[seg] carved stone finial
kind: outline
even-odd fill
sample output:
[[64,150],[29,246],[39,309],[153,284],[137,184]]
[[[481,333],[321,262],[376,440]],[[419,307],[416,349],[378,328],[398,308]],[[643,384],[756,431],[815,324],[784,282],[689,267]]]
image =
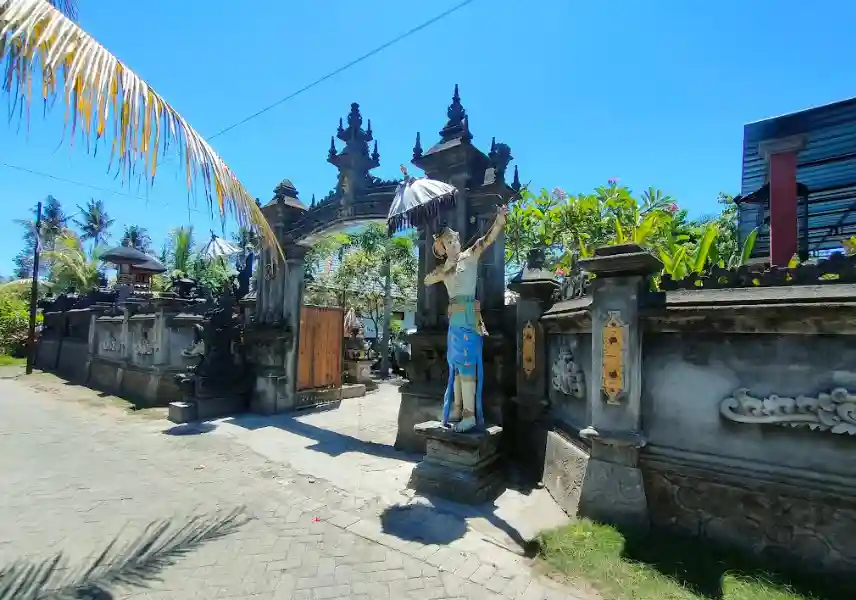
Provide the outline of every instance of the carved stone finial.
[[417,131],[415,144],[413,148],[413,161],[423,156],[423,149],[421,145],[421,140],[419,131],[418,133]]
[[314,193],[313,194],[311,199],[310,208],[314,208],[316,205],[316,197]]
[[448,121],[440,133],[443,140],[448,140],[463,136],[465,132],[464,128],[467,115],[466,111],[462,105],[461,102],[457,84],[456,83],[452,101],[448,107],[447,112]]
[[340,116],[338,124],[337,133],[340,135],[344,133],[343,121],[341,117]]
[[376,140],[374,143],[373,151],[371,157],[372,161],[379,164],[379,159],[378,144]]
[[371,123],[371,119],[368,119],[367,122],[367,130],[366,128],[367,140],[369,141],[373,140],[373,135]]
[[292,182],[288,179],[283,179],[274,189],[274,199],[283,203],[285,198],[298,198],[298,193]]
[[335,137],[331,135],[331,140],[330,147],[328,153],[328,160],[331,159],[336,156],[337,152],[335,144]]
[[362,124],[362,116],[361,116],[358,103],[354,102],[351,106],[350,112],[347,119],[348,120],[349,130],[355,131],[361,128]]
[[522,187],[519,177],[518,168],[515,164],[513,181],[510,187],[518,193]]
[[507,144],[501,143],[497,143],[494,138],[491,145],[491,149],[488,156],[491,163],[495,170],[497,175],[497,179],[504,181],[504,178],[507,167],[513,158],[511,154],[510,148]]

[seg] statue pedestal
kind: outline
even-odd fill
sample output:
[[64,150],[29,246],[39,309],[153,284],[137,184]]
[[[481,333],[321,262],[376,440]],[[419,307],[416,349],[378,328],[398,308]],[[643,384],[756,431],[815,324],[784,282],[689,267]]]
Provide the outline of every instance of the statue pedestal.
[[353,360],[347,358],[344,362],[345,372],[352,383],[364,384],[368,384],[372,382],[371,371],[371,367],[374,361],[357,359]]
[[458,433],[436,421],[429,421],[418,424],[414,427],[415,434],[426,439],[426,454],[422,462],[414,468],[409,486],[420,494],[433,495],[468,504],[478,504],[495,499],[503,489],[503,477],[499,462],[498,446],[503,427],[493,426],[464,433]]

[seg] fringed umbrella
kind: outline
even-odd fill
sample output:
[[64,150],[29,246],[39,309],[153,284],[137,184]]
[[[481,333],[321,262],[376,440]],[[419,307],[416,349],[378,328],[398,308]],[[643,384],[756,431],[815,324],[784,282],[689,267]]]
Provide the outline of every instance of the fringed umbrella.
[[362,326],[361,322],[357,317],[353,308],[349,309],[344,318],[344,332],[346,337],[349,337],[354,331],[359,330]]
[[452,185],[442,182],[425,178],[418,179],[408,176],[406,169],[402,167],[404,178],[397,188],[390,210],[388,218],[388,228],[390,236],[398,231],[412,227],[421,227],[436,219],[442,210],[453,208],[457,201],[457,189]]
[[238,246],[219,237],[212,231],[210,239],[202,251],[200,255],[213,259],[218,259],[232,256],[241,252],[241,250]]

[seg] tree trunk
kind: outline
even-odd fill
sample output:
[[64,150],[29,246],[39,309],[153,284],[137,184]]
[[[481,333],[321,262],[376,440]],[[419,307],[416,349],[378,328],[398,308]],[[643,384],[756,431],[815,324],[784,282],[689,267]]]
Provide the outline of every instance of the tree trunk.
[[384,288],[383,327],[381,341],[381,361],[380,374],[381,378],[385,379],[389,377],[389,355],[390,327],[392,307],[392,297],[391,264],[387,258],[384,265],[384,277],[385,275]]

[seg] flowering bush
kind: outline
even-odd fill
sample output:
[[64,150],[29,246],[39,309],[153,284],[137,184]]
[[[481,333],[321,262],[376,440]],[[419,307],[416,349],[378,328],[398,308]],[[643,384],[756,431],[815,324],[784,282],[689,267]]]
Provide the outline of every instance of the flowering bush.
[[28,333],[29,317],[29,307],[27,302],[23,299],[10,294],[0,294],[0,355],[18,356],[23,356]]

